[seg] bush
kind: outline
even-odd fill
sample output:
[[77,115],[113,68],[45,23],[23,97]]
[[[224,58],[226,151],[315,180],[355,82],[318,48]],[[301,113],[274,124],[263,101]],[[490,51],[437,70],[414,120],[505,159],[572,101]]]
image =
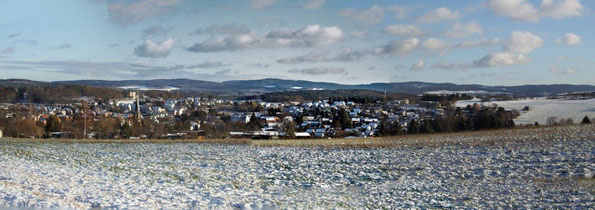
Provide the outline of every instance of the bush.
[[591,122],[591,120],[587,117],[589,116],[585,116],[582,120],[581,124],[590,124]]

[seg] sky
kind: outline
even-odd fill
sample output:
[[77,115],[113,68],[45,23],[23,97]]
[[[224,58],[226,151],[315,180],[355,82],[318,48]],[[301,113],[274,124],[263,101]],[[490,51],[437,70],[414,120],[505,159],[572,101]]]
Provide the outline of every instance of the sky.
[[576,0],[377,0],[123,0],[22,0],[1,2],[0,11],[0,79],[16,78],[45,81],[92,79],[107,80],[186,78],[219,82],[223,81],[274,78],[356,84],[415,81],[466,84],[501,85],[545,84],[595,84],[595,52],[594,1]]

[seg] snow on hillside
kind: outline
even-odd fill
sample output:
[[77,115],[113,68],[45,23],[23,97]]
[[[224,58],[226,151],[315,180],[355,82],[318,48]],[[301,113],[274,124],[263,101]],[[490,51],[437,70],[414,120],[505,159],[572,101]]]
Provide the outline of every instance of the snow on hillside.
[[560,118],[571,118],[576,123],[580,122],[585,115],[591,118],[595,117],[595,99],[583,100],[575,100],[553,99],[538,98],[538,99],[515,100],[507,101],[484,102],[474,99],[470,100],[458,101],[455,106],[464,107],[469,104],[478,103],[488,106],[494,103],[501,107],[508,109],[522,110],[526,106],[530,106],[530,111],[526,112],[521,112],[521,116],[514,120],[516,124],[528,124],[536,122],[541,124],[545,124],[548,117],[552,116]]

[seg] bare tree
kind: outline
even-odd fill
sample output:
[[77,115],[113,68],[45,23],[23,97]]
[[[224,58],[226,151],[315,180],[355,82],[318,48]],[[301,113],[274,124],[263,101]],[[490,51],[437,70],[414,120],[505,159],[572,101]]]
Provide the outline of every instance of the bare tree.
[[558,118],[554,116],[550,116],[546,121],[546,124],[551,126],[552,125],[557,125],[558,123]]

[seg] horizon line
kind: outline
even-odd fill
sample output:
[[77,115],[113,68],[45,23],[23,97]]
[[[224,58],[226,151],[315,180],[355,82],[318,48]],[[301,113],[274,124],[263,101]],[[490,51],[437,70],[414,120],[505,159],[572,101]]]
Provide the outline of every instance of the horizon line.
[[54,80],[48,81],[36,80],[20,78],[10,78],[0,79],[5,81],[12,80],[23,80],[37,82],[55,83],[62,82],[87,81],[106,81],[111,82],[134,81],[143,81],[166,80],[186,80],[206,82],[217,83],[221,84],[227,82],[248,81],[271,80],[276,80],[291,81],[302,82],[323,83],[340,85],[349,86],[368,85],[377,84],[392,84],[415,83],[444,84],[463,85],[475,85],[479,86],[500,87],[528,86],[547,85],[571,85],[580,86],[584,85],[589,86],[595,86],[595,84],[582,84],[560,83],[554,83],[546,84],[542,83],[538,84],[531,84],[503,85],[488,85],[473,83],[466,83],[440,82],[431,82],[411,80],[412,81],[392,82],[381,82],[361,83],[351,84],[332,82],[305,80],[284,79],[280,78],[268,77],[269,78],[255,79],[236,79],[221,81],[220,82],[216,81],[205,80],[186,78],[171,78],[167,79],[165,78],[161,79],[157,78],[153,79],[130,79],[116,80],[94,79],[88,79],[66,80]]

